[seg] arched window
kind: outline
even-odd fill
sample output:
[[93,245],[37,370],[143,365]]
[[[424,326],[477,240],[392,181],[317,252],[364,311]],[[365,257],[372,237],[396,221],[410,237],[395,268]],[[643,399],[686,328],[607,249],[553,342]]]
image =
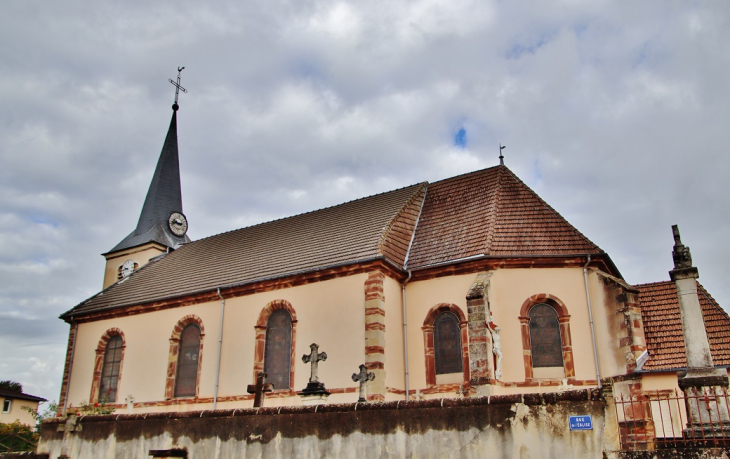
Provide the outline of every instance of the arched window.
[[181,333],[179,351],[177,363],[177,376],[176,374],[174,397],[196,396],[196,392],[200,349],[201,337],[201,331],[199,325],[192,323],[186,326]]
[[435,370],[436,374],[461,373],[463,369],[462,360],[462,347],[461,332],[459,324],[459,319],[454,313],[445,311],[440,313],[434,321],[434,340]]
[[295,367],[294,363],[296,342],[297,318],[296,312],[290,303],[285,300],[278,299],[270,302],[261,310],[255,326],[256,338],[254,350],[253,383],[259,372],[265,371],[267,375],[267,382],[274,384],[274,390],[290,391],[294,380]]
[[264,361],[264,370],[267,375],[266,382],[274,384],[274,390],[290,389],[292,339],[292,317],[286,309],[277,309],[272,313],[267,322]]
[[103,367],[101,374],[99,400],[104,402],[115,403],[117,396],[117,391],[120,373],[122,359],[123,345],[123,341],[121,335],[115,335],[108,340],[104,354]]
[[560,299],[552,295],[543,293],[531,296],[523,303],[519,318],[521,326],[523,349],[523,361],[526,380],[539,379],[561,379],[566,378],[570,380],[575,377],[570,326],[570,316],[566,307]]
[[460,308],[453,304],[440,303],[432,307],[427,314],[422,327],[424,339],[424,344],[426,383],[430,385],[460,383],[469,381],[469,371],[467,327],[466,317]]
[[533,368],[548,367],[563,367],[561,335],[557,312],[550,305],[542,303],[534,306],[529,310],[530,326],[530,337]]
[[109,328],[102,336],[99,341],[95,350],[95,358],[93,376],[89,401],[92,403],[99,401],[111,403],[116,402],[118,388],[121,382],[122,372],[122,367],[124,359],[125,339],[124,333],[119,328]]

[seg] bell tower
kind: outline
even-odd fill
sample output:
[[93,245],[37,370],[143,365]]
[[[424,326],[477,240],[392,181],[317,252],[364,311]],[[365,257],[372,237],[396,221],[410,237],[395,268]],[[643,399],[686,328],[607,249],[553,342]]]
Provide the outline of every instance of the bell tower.
[[187,236],[188,223],[183,211],[180,180],[176,115],[179,108],[178,101],[179,91],[187,92],[180,84],[180,74],[184,67],[179,67],[177,81],[169,80],[176,88],[175,101],[172,107],[173,112],[170,124],[156,168],[144,202],[136,228],[126,237],[108,252],[103,254],[106,260],[103,289],[129,276],[137,269],[148,263],[152,258],[176,248],[190,240]]

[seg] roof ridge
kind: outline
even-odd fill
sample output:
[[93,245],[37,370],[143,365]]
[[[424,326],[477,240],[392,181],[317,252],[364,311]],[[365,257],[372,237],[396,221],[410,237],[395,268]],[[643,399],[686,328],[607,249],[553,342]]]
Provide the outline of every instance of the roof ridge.
[[[422,182],[417,185],[419,185],[409,198],[383,229],[379,239],[377,251],[387,258],[389,258],[384,254],[382,249],[384,244],[388,241],[388,237],[393,227],[404,212],[423,191],[424,193],[420,208],[425,200],[425,190],[428,186],[428,182]],[[418,216],[416,217],[416,221],[410,239],[408,249],[409,251],[417,223]],[[405,265],[405,259],[403,264]]]
[[576,234],[592,245],[602,253],[606,252],[581,232],[564,217],[544,200],[533,190],[513,173],[510,169],[505,166],[503,166],[508,174],[521,185],[530,192],[530,194],[538,200],[544,208],[559,218]]
[[413,184],[390,190],[374,194],[332,205],[300,213],[258,223],[210,235],[200,239],[186,243],[185,245],[189,245],[223,235],[237,232],[241,230],[253,228],[264,225],[291,219],[302,216],[311,214],[325,210],[334,208],[376,197],[401,191],[411,187],[415,187],[429,182],[418,182],[420,183]]
[[502,168],[508,168],[505,166],[497,165],[474,171],[468,172],[450,177],[445,178],[434,182],[430,182],[431,185],[436,185],[446,181],[449,181],[466,177],[472,175],[476,175],[481,174],[494,169]]
[[712,295],[711,295],[698,280],[696,282],[698,289],[702,294],[714,308],[720,312],[729,322],[730,320],[730,315],[725,311],[723,307],[719,305]]
[[633,284],[633,287],[637,288],[644,287],[652,285],[656,285],[668,283],[673,283],[673,281],[669,280],[665,280],[661,281],[651,282],[639,284]]
[[494,238],[494,232],[497,219],[497,215],[500,209],[501,192],[502,188],[501,183],[504,169],[507,166],[496,166],[498,174],[493,198],[492,198],[488,212],[489,221],[487,225],[487,237],[484,243],[484,248],[483,253],[486,255],[490,255],[492,251],[491,249],[491,245]]

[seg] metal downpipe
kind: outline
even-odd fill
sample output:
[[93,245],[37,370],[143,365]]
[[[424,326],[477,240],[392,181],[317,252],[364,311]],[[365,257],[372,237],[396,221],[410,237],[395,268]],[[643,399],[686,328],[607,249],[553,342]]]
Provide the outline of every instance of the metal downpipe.
[[220,287],[217,290],[217,295],[221,300],[220,324],[217,355],[216,374],[214,390],[213,410],[217,410],[217,402],[219,387],[220,372],[221,360],[222,340],[224,319],[225,307],[225,301],[224,297],[220,294]]
[[590,295],[587,272],[587,268],[590,263],[591,259],[590,255],[587,255],[587,261],[583,268],[585,286],[589,319],[595,364],[598,387],[602,387],[599,362],[598,358],[593,316]]
[[405,397],[406,401],[409,400],[409,374],[408,351],[407,325],[406,302],[406,284],[410,281],[412,274],[410,270],[408,270],[408,276],[402,284],[402,303],[403,325],[404,356],[405,387]]

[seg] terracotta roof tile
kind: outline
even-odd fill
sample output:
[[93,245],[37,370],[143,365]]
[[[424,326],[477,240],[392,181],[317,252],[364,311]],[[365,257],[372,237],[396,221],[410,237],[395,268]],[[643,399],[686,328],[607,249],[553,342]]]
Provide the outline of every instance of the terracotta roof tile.
[[[687,365],[678,299],[675,282],[665,281],[634,286],[640,291],[639,298],[648,350],[650,357],[642,369],[649,370],[670,370],[686,368]],[[698,293],[710,344],[714,365],[730,365],[730,317],[698,282]]]
[[529,256],[594,254],[603,252],[567,222],[503,165],[443,180],[430,185],[423,183],[331,207],[214,236],[187,244],[156,261],[151,262],[125,280],[114,285],[71,310],[62,317],[118,307],[144,304],[213,290],[217,287],[233,286],[315,270],[336,264],[345,264],[378,257],[386,258],[402,268],[408,257],[408,268],[422,267],[476,255],[505,256]]
[[418,184],[404,188],[368,197],[331,207],[217,235],[189,243],[157,260],[146,265],[124,281],[115,284],[63,315],[80,314],[118,307],[141,304],[213,290],[217,287],[237,285],[304,272],[312,271],[336,264],[380,257],[385,257],[402,264],[426,184]]
[[504,166],[499,166],[432,183],[428,188],[422,214],[416,233],[408,267],[417,268],[478,255],[503,256],[526,256],[592,254],[604,253],[601,249],[585,237]]

